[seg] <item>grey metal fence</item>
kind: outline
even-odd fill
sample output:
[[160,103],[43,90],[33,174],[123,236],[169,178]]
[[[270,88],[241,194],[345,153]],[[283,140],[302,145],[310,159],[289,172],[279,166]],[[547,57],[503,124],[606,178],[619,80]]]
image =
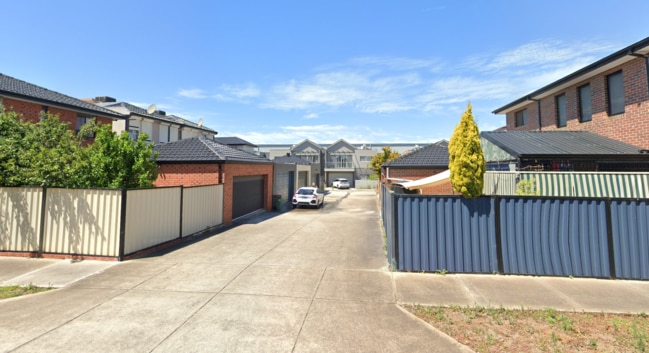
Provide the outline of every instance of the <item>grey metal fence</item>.
[[434,272],[440,270],[469,273],[491,273],[633,279],[649,280],[649,199],[625,199],[499,196],[464,199],[458,196],[408,195],[394,193],[383,187],[382,191],[383,219],[387,237],[388,257],[394,270]]

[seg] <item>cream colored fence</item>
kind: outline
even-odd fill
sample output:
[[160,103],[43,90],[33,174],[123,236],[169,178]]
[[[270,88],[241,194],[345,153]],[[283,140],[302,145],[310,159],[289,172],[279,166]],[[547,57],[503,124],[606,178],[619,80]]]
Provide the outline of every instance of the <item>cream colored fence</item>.
[[190,235],[221,224],[223,219],[223,184],[202,187],[190,188],[177,187],[167,188],[122,190],[108,189],[67,189],[28,187],[12,188],[0,188],[0,252],[48,253],[122,258],[126,255],[175,239]]
[[38,251],[39,247],[39,238],[41,231],[41,217],[42,209],[43,189],[34,187],[12,188],[1,187],[0,190],[0,251],[25,251],[27,252]]
[[204,230],[214,225],[223,223],[223,185],[213,185],[211,186],[206,186],[190,188],[185,188],[183,192],[182,232],[182,236],[187,236]]
[[44,222],[43,253],[78,254],[115,257],[119,256],[119,236],[120,226],[121,190],[95,189],[53,189],[46,189],[46,202]]

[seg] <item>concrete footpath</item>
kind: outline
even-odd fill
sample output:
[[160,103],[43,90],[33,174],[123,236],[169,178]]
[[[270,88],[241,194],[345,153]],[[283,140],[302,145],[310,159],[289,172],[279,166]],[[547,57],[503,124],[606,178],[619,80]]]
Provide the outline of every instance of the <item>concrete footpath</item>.
[[0,301],[0,352],[103,352],[107,351],[162,352],[471,352],[467,348],[401,309],[398,304],[448,305],[541,308],[551,307],[563,310],[641,313],[649,309],[649,282],[489,275],[448,275],[388,272],[373,192],[337,190],[328,195],[323,209],[297,209],[281,214],[268,212],[242,221],[236,227],[144,258],[119,263],[111,262],[0,258],[0,284],[29,284],[61,287],[53,291]]

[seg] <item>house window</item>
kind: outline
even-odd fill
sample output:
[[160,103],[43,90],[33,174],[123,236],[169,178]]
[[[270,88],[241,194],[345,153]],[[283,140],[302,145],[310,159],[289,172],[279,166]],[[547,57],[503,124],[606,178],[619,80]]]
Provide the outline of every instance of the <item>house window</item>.
[[515,113],[515,125],[516,127],[523,126],[527,125],[528,121],[528,118],[527,109],[522,110]]
[[41,109],[40,116],[40,120],[42,121],[47,115],[49,111],[49,107],[44,105],[43,105]]
[[[77,118],[75,132],[78,134],[83,126],[90,122],[92,119],[91,117],[83,115],[77,115]],[[93,133],[83,137],[94,138],[95,136],[94,131]]]
[[591,91],[590,84],[586,84],[578,88],[579,97],[580,115],[580,121],[583,122],[591,121],[592,119]]
[[567,125],[566,104],[566,98],[565,94],[561,94],[561,95],[556,96],[556,105],[557,123],[557,127],[564,127]]
[[625,109],[624,98],[624,87],[622,71],[619,71],[615,73],[608,76],[607,77],[608,109],[609,115],[613,115],[617,114],[624,113]]

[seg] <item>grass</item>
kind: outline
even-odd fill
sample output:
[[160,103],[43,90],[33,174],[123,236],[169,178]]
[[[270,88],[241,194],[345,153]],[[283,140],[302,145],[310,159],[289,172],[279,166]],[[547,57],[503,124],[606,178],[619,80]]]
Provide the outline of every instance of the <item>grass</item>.
[[649,352],[649,317],[646,313],[634,315],[578,312],[563,312],[550,308],[541,310],[476,307],[435,307],[416,305],[409,305],[404,308],[476,352],[573,352],[577,351],[592,352]]
[[54,288],[48,287],[39,287],[29,284],[30,285],[22,286],[15,285],[11,286],[0,286],[0,300],[5,299],[31,294],[47,291]]

